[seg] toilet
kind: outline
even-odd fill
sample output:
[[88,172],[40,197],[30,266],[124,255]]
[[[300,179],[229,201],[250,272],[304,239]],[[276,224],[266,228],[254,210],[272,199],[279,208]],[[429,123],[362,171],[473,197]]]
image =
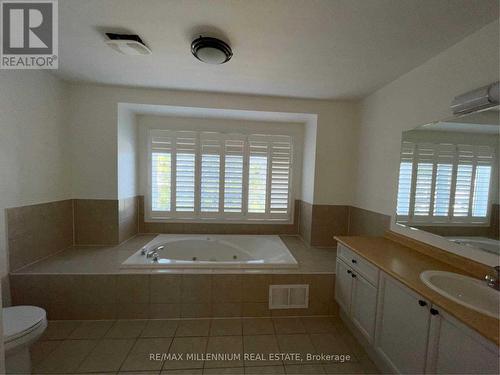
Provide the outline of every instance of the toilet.
[[7,373],[31,373],[31,367],[30,348],[32,344],[38,340],[45,330],[47,326],[46,310],[35,306],[15,306],[13,307],[7,307],[2,309],[3,319],[3,336],[5,352],[6,369]]

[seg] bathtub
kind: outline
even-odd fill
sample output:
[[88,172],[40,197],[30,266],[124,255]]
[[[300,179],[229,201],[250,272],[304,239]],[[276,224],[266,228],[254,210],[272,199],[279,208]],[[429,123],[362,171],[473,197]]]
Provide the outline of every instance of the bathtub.
[[[278,235],[183,235],[163,234],[156,237],[122,263],[122,267],[127,268],[233,268],[298,268],[298,263]],[[157,256],[146,257],[148,252],[160,246],[164,247],[160,250],[156,250]]]

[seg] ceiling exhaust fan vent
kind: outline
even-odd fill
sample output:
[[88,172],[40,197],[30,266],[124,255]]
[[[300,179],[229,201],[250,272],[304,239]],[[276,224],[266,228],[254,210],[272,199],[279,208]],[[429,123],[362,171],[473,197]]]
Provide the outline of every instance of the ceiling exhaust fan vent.
[[152,52],[146,45],[138,35],[132,34],[105,33],[108,38],[106,42],[107,45],[116,51],[121,53],[125,55],[135,56],[142,55],[151,55]]

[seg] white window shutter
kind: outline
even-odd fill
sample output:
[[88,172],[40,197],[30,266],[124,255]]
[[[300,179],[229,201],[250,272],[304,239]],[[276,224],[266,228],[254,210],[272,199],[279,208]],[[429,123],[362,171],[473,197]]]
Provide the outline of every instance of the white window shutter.
[[413,164],[415,145],[413,142],[404,141],[402,144],[401,157],[399,175],[397,199],[397,214],[400,218],[409,216],[412,183],[413,175]]
[[221,155],[222,149],[221,138],[218,133],[202,133],[200,137],[201,151],[201,166],[200,199],[200,209],[201,213],[218,213],[220,208],[221,165]]
[[478,146],[475,153],[476,157],[476,169],[473,189],[472,208],[472,217],[487,217],[489,210],[489,206],[490,198],[489,194],[491,183],[491,177],[493,166],[495,159],[493,149],[488,146]]
[[172,171],[172,162],[173,140],[172,133],[168,132],[153,132],[150,137],[151,159],[151,171],[150,175],[151,193],[150,203],[152,211],[156,211],[167,212],[171,210],[171,193]]
[[435,152],[433,144],[418,144],[417,149],[417,164],[413,214],[415,216],[429,216],[430,212],[432,192],[433,188],[434,170],[434,162]]
[[287,214],[289,209],[290,202],[289,189],[292,159],[292,146],[290,137],[275,137],[271,143],[271,148],[270,152],[271,156],[270,187],[270,197],[269,210],[271,214]]
[[434,196],[433,215],[436,217],[448,217],[450,212],[450,204],[453,169],[455,154],[455,146],[451,144],[439,144],[437,147],[437,160]]
[[180,212],[189,212],[191,213],[195,211],[195,196],[196,188],[195,184],[196,176],[196,164],[197,142],[196,132],[185,132],[181,131],[176,133],[176,162],[175,166],[176,170],[175,177],[175,211]]
[[469,216],[469,207],[471,200],[473,171],[474,155],[474,147],[470,145],[458,145],[457,150],[458,165],[457,166],[455,189],[453,209],[453,217],[465,217]]
[[251,136],[249,139],[249,155],[248,178],[248,213],[262,214],[266,213],[267,200],[268,194],[268,161],[270,148],[265,136]]
[[243,187],[245,140],[241,137],[233,136],[224,140],[224,193],[223,197],[224,203],[224,213],[243,214],[243,198],[244,192]]

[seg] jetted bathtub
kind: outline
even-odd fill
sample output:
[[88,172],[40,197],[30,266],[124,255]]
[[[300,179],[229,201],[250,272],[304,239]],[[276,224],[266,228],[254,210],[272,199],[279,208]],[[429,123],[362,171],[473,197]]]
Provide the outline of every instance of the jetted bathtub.
[[159,235],[122,263],[122,267],[129,268],[298,268],[298,263],[278,235],[176,235],[166,234]]

